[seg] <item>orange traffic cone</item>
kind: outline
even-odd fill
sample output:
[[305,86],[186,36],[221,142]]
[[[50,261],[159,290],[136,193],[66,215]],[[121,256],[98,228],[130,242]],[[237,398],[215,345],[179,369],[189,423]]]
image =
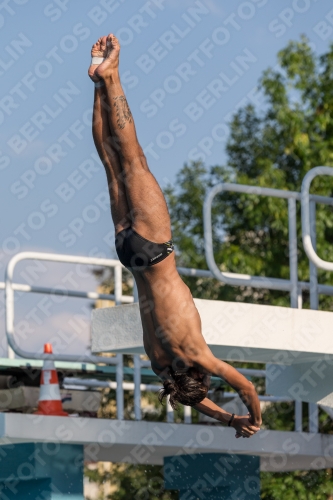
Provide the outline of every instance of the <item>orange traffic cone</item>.
[[[40,387],[40,394],[37,413],[36,411],[35,414],[59,416],[68,416],[68,413],[64,412],[62,408],[62,404],[60,394],[58,377],[53,360],[45,360],[41,374]],[[52,344],[44,344],[44,353],[52,354]]]

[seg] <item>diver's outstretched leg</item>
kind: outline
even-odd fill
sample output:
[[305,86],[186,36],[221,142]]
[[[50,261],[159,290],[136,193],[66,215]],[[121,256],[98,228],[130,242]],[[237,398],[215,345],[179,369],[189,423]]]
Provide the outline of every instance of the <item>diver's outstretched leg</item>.
[[[119,160],[119,156],[112,141],[113,140],[110,132],[107,107],[108,108],[106,93],[104,84],[96,74],[97,64],[91,64],[88,71],[89,77],[98,85],[95,88],[93,114],[93,122],[92,129],[95,145],[101,160],[105,168],[107,177],[110,196],[111,212],[116,234],[131,225],[131,220],[130,209],[127,200],[122,171]],[[104,58],[106,54],[106,37],[102,37],[93,45],[91,53],[92,57],[97,57]]]
[[131,216],[133,229],[142,236],[153,242],[164,242],[171,239],[171,227],[169,214],[164,196],[156,180],[149,169],[142,149],[138,141],[133,118],[121,85],[118,68],[120,47],[117,38],[111,34],[106,38],[106,56],[104,61],[96,68],[95,75],[105,83],[108,106],[108,116],[110,131],[118,154],[126,188],[126,194]]

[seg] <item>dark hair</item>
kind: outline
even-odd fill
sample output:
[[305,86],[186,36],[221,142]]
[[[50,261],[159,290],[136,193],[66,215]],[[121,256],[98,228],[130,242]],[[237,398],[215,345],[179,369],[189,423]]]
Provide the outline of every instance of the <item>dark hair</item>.
[[170,404],[173,409],[177,410],[177,402],[187,406],[194,406],[203,400],[206,396],[209,388],[200,380],[196,380],[189,375],[188,372],[173,371],[170,367],[170,372],[172,379],[165,380],[163,383],[163,389],[160,390],[158,398],[161,404],[163,404],[163,399],[170,395]]

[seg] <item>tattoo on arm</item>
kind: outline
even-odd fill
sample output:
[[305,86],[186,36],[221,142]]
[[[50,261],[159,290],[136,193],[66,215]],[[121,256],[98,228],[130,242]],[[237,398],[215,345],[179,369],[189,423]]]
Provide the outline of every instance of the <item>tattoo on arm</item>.
[[125,96],[121,95],[113,98],[114,102],[113,104],[116,110],[117,122],[119,128],[122,129],[124,128],[127,122],[132,122],[132,115],[128,104]]

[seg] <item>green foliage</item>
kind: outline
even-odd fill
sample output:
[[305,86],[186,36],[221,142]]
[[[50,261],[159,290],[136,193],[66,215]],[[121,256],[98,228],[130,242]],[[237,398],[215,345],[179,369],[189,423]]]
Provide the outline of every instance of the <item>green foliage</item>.
[[105,497],[104,496],[97,500],[163,500],[178,500],[178,492],[164,491],[163,467],[159,466],[147,465],[114,464],[110,471],[101,475],[98,470],[87,470],[85,475],[91,481],[101,485],[107,481],[116,486],[116,491]]
[[333,484],[332,469],[326,469],[317,471],[298,471],[290,474],[282,473],[261,473],[261,498],[265,500],[328,500],[332,498],[333,490]]

